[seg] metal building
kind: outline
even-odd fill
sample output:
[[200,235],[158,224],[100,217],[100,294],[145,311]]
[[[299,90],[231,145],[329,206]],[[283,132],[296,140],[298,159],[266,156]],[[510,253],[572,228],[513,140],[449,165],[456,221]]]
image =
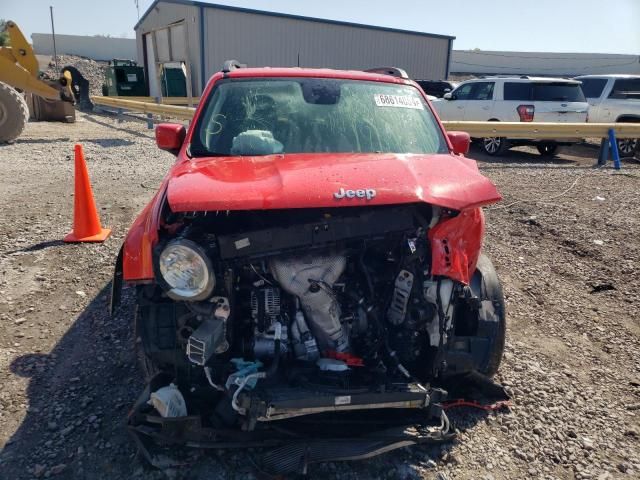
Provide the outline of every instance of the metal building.
[[395,66],[403,68],[415,79],[443,79],[448,76],[451,51],[454,37],[261,11],[185,0],[155,0],[135,26],[138,61],[146,67],[151,96],[158,96],[163,78],[159,70],[172,67],[183,69],[187,79],[187,90],[193,95],[200,95],[210,76],[220,69],[225,60],[236,59],[251,66],[304,67],[324,67],[340,69],[364,69],[382,66]]
[[640,74],[640,56],[636,55],[584,53],[528,52],[470,50],[453,50],[451,59],[450,72],[458,74],[487,75],[518,75],[571,76],[590,74]]

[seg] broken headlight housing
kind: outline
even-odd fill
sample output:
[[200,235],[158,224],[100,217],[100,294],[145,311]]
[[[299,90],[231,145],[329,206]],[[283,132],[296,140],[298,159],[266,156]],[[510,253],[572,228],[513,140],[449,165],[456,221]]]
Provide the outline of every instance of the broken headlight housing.
[[193,241],[185,239],[178,239],[170,242],[165,246],[158,258],[158,271],[167,290],[168,296],[176,300],[196,301],[203,300],[210,296],[215,286],[215,276],[209,259],[205,251]]

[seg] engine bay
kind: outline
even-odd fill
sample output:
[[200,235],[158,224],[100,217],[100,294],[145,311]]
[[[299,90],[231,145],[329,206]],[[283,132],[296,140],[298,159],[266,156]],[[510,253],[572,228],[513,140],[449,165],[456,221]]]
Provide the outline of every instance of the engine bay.
[[352,410],[426,408],[433,404],[431,397],[445,396],[432,383],[448,374],[474,370],[490,344],[476,335],[482,300],[470,287],[430,274],[429,230],[445,212],[426,204],[414,205],[256,212],[198,212],[168,215],[154,256],[158,285],[139,286],[137,333],[146,356],[159,372],[171,372],[181,391],[201,391],[210,399],[208,407],[212,421],[227,425],[242,423],[243,429],[254,430],[257,423],[311,414]]

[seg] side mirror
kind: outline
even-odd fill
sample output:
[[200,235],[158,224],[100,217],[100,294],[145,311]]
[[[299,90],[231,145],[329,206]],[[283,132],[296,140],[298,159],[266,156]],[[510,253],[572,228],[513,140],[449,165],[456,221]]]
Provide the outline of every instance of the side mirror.
[[451,92],[448,92],[444,94],[443,97],[445,100],[453,100],[455,99],[452,94]]
[[161,123],[156,127],[155,134],[157,147],[163,150],[166,150],[174,154],[177,154],[183,144],[186,134],[186,130],[184,126],[179,124],[165,123]]
[[449,131],[447,135],[452,146],[454,154],[465,155],[468,153],[470,145],[470,136],[467,132],[455,131]]

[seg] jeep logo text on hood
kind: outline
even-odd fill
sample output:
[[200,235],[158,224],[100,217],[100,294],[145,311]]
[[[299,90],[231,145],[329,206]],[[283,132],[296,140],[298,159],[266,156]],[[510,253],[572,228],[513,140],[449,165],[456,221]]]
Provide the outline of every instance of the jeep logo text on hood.
[[368,200],[372,200],[376,195],[377,193],[375,189],[364,189],[352,190],[341,188],[340,187],[339,191],[334,193],[334,198],[339,200],[345,198],[345,197],[349,199],[356,198],[360,198]]

